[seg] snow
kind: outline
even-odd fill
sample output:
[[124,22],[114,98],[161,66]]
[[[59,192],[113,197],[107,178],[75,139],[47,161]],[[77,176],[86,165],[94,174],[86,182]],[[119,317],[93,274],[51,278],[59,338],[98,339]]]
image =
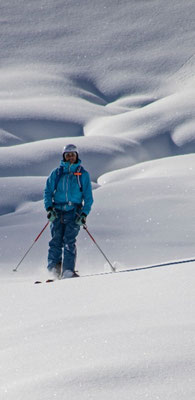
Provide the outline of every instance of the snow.
[[[3,349],[1,359],[4,366],[1,376],[3,380],[2,393],[4,398],[16,399],[31,398],[43,399],[62,398],[74,399],[81,398],[105,398],[111,395],[115,400],[119,397],[126,399],[131,398],[176,398],[182,399],[189,395],[193,398],[193,360],[192,348],[194,341],[194,314],[193,303],[189,303],[189,295],[194,301],[194,286],[190,276],[193,272],[193,264],[184,267],[164,268],[160,270],[134,272],[126,274],[97,277],[34,286],[30,283],[11,283],[2,289],[2,293],[8,300],[1,312],[3,327],[1,344]],[[24,302],[19,292],[23,295]]]
[[[101,399],[142,399],[195,400],[194,333],[194,262],[177,264],[178,260],[194,259],[195,132],[194,53],[194,1],[150,1],[84,0],[80,2],[7,0],[1,7],[0,18],[1,33],[0,102],[0,309],[1,328],[0,333],[0,398],[4,400]],[[95,201],[91,213],[87,219],[88,229],[112,263],[121,273],[111,274],[109,265],[84,230],[79,233],[77,266],[82,278],[33,286],[34,280],[47,278],[46,261],[50,233],[48,227],[36,243],[35,239],[47,222],[42,199],[46,177],[60,162],[62,148],[69,142],[78,146],[83,166],[90,171]],[[32,244],[32,249],[16,273],[12,271]],[[171,260],[173,265],[152,267]]]

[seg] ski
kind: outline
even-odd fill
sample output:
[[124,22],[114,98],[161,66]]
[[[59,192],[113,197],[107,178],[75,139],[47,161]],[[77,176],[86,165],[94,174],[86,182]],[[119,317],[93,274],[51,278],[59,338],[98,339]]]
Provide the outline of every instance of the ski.
[[49,279],[45,281],[38,281],[38,280],[33,283],[35,284],[49,283],[51,283],[55,281],[60,279]]
[[[35,284],[50,283],[61,280],[65,280],[64,279],[58,278],[54,278],[52,279],[48,279],[44,281],[40,281],[38,280],[33,283]],[[81,276],[77,275],[70,278],[68,278],[66,279],[71,279],[76,277],[80,277]]]

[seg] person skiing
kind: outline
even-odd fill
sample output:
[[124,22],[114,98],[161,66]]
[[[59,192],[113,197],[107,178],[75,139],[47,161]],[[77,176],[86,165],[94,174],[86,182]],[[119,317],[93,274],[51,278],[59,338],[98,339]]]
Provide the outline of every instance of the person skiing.
[[89,173],[81,166],[81,162],[76,145],[69,144],[63,148],[63,158],[60,163],[60,167],[53,170],[47,180],[44,192],[44,203],[47,213],[47,217],[51,222],[50,226],[52,238],[49,243],[48,258],[48,270],[58,277],[67,278],[78,276],[75,271],[76,255],[76,238],[79,232],[81,226],[85,225],[87,216],[90,212],[93,200],[91,183]]

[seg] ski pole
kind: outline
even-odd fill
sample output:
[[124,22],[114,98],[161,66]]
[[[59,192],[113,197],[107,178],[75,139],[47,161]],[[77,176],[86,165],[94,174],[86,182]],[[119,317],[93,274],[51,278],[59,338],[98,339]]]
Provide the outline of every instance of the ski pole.
[[15,272],[16,272],[18,268],[26,256],[30,251],[39,238],[42,234],[48,225],[50,221],[48,221],[44,227],[35,239],[31,246],[30,247],[26,252],[18,264],[13,270]]
[[93,237],[89,231],[88,230],[87,226],[85,225],[83,225],[84,230],[85,229],[89,236],[95,244],[106,260],[109,264],[113,272],[116,272],[115,266],[114,268],[113,266],[104,253]]

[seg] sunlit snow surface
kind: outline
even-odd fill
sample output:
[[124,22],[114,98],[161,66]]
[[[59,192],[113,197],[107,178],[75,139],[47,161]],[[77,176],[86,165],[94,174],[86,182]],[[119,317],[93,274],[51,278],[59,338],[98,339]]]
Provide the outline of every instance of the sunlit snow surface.
[[[0,8],[1,54],[0,83],[0,290],[1,295],[0,310],[0,398],[4,400],[81,400],[104,399],[141,400],[145,399],[176,400],[195,400],[194,331],[194,274],[195,262],[148,269],[143,268],[171,260],[195,258],[194,242],[195,156],[195,111],[194,1],[134,1],[116,0],[51,1],[7,0]],[[88,228],[117,270],[131,269],[133,271],[97,276],[97,273],[110,272],[110,267],[84,230],[79,234],[77,268],[82,276],[92,274],[96,276],[41,285],[33,285],[34,280],[47,278],[47,249],[50,236],[48,227],[15,274],[13,270],[47,221],[42,200],[43,190],[48,173],[60,163],[62,147],[68,142],[78,146],[83,165],[90,171],[94,192],[94,205],[88,220]]]

